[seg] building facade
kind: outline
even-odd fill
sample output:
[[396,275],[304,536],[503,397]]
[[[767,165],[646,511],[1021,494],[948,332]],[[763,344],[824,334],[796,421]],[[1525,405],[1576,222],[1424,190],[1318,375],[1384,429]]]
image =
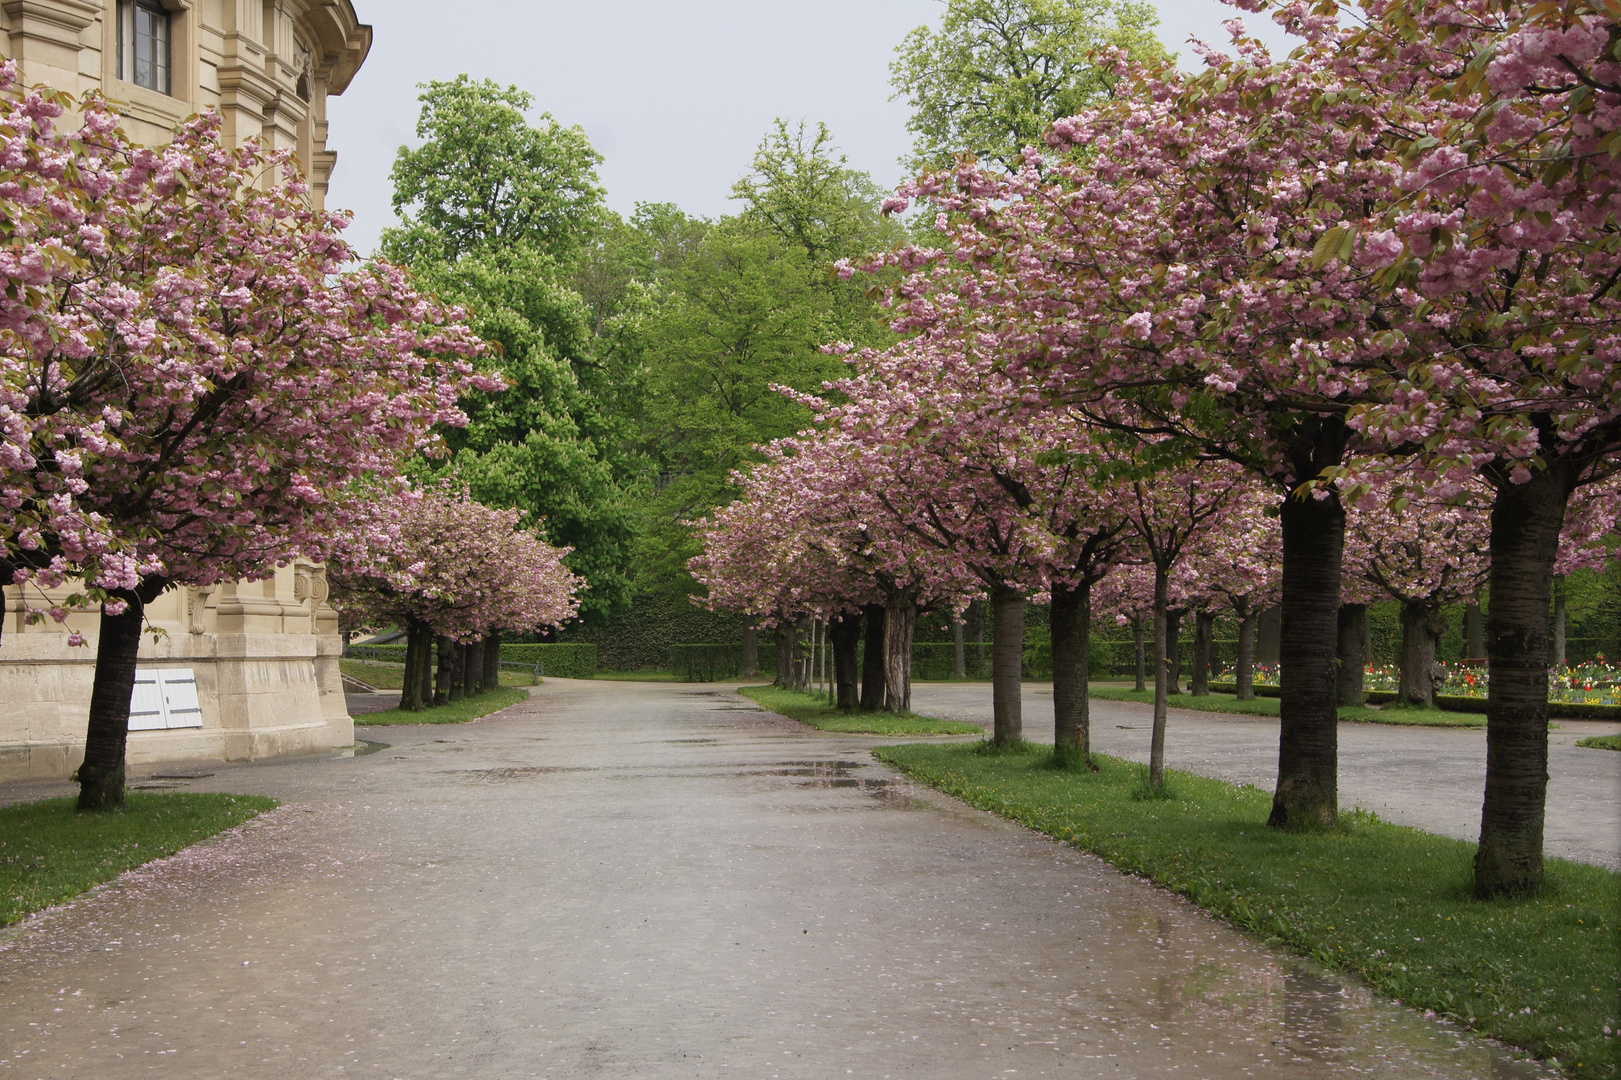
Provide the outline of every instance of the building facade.
[[[310,178],[312,199],[322,206],[337,155],[327,148],[326,98],[344,91],[368,54],[372,30],[358,21],[350,0],[0,0],[0,54],[17,62],[25,83],[46,83],[78,95],[97,89],[116,102],[132,139],[161,144],[184,118],[209,108],[221,114],[229,144],[255,139],[269,150],[293,149]],[[143,638],[127,755],[132,768],[156,763],[247,760],[332,750],[355,742],[338,669],[342,646],[322,567],[299,562],[260,582],[172,590],[147,607],[154,633]],[[96,616],[72,615],[69,624],[27,623],[25,597],[8,585],[0,641],[0,780],[66,778],[82,759],[95,652]],[[89,647],[68,647],[66,629],[84,631]]]

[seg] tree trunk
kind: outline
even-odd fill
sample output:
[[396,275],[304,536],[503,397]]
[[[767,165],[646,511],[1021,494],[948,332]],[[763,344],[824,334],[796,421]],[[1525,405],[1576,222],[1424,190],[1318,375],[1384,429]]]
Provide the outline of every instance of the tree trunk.
[[1548,759],[1547,709],[1550,595],[1559,536],[1574,481],[1570,466],[1556,466],[1535,472],[1526,484],[1503,483],[1495,493],[1491,524],[1489,588],[1490,604],[1486,630],[1489,676],[1487,711],[1487,768],[1480,840],[1475,863],[1475,895],[1480,898],[1527,895],[1540,887],[1543,875],[1543,841]]
[[830,621],[828,633],[833,659],[836,707],[847,714],[853,712],[858,703],[857,678],[858,670],[858,646],[862,621],[860,614],[839,614]]
[[910,666],[917,610],[912,598],[892,600],[885,608],[884,627],[884,709],[894,713],[910,713]]
[[420,708],[425,709],[432,706],[434,697],[435,653],[437,637],[426,623],[419,624],[422,638],[420,663],[417,677]]
[[1552,651],[1551,664],[1553,668],[1562,672],[1567,666],[1567,604],[1564,577],[1555,578],[1553,586]]
[[1291,495],[1283,501],[1281,515],[1283,555],[1281,623],[1279,641],[1281,711],[1278,780],[1268,825],[1289,830],[1326,829],[1337,823],[1337,672],[1338,616],[1345,515],[1336,493],[1322,499]]
[[1025,598],[1019,592],[1003,587],[991,589],[992,624],[993,740],[995,745],[1005,747],[1016,745],[1022,738],[1022,659],[1024,638]]
[[467,643],[463,646],[462,669],[466,692],[469,697],[483,693],[482,639]]
[[1467,655],[1466,659],[1477,662],[1483,661],[1485,657],[1484,619],[1480,605],[1477,603],[1466,606],[1464,614],[1464,624]]
[[448,636],[440,635],[437,638],[437,670],[432,699],[434,706],[439,707],[447,704],[452,700],[451,695],[456,669],[455,657],[457,652],[455,644]]
[[884,648],[886,607],[874,604],[863,607],[863,619],[866,637],[863,659],[860,706],[864,712],[873,712],[881,710],[884,704]]
[[1168,576],[1165,568],[1155,567],[1152,658],[1155,673],[1149,770],[1149,786],[1156,791],[1164,790],[1164,746],[1167,715],[1168,685],[1170,678],[1170,649],[1174,640],[1171,635],[1171,620],[1168,608]]
[[1181,667],[1180,660],[1180,637],[1184,612],[1179,609],[1173,609],[1166,612],[1166,640],[1165,644],[1168,675],[1167,695],[1181,695],[1180,684]]
[[483,685],[486,690],[500,688],[500,634],[492,633],[484,640],[482,664],[483,668]]
[[1424,708],[1434,707],[1434,695],[1430,671],[1435,661],[1435,641],[1431,628],[1433,612],[1430,603],[1422,600],[1408,600],[1401,602],[1402,642],[1397,700],[1404,704]]
[[1061,766],[1080,765],[1091,767],[1088,687],[1090,656],[1090,583],[1072,586],[1053,584],[1052,593],[1050,638],[1053,662],[1054,752],[1055,762]]
[[405,664],[399,708],[403,711],[419,711],[423,706],[420,693],[420,678],[418,673],[422,658],[422,640],[411,621],[407,620]]
[[1190,693],[1195,696],[1207,696],[1209,692],[1209,676],[1212,658],[1215,615],[1200,610],[1195,617],[1195,632],[1193,654],[1193,669],[1190,682]]
[[954,678],[961,680],[966,678],[966,667],[964,625],[961,620],[953,619],[954,668]]
[[1235,663],[1235,696],[1238,701],[1254,700],[1254,666],[1256,629],[1257,617],[1246,600],[1241,608],[1236,609],[1239,617],[1237,652]]
[[759,675],[758,646],[758,637],[756,627],[752,620],[743,628],[742,647],[742,674],[746,677],[754,677]]
[[1367,605],[1346,603],[1340,605],[1337,620],[1337,647],[1338,661],[1336,674],[1337,702],[1341,707],[1355,707],[1365,705],[1365,671],[1366,667],[1365,646],[1367,635]]
[[794,688],[794,673],[793,669],[795,629],[791,623],[779,622],[774,629],[777,673],[775,683],[778,688],[789,690]]
[[89,708],[84,761],[77,772],[80,786],[77,808],[81,811],[111,811],[123,806],[125,795],[127,733],[131,700],[135,682],[144,608],[141,597],[131,590],[115,590],[112,595],[128,604],[120,615],[100,614],[94,678]]
[[1145,637],[1143,623],[1140,617],[1131,619],[1134,640],[1135,676],[1135,691],[1144,692],[1146,688],[1146,674]]

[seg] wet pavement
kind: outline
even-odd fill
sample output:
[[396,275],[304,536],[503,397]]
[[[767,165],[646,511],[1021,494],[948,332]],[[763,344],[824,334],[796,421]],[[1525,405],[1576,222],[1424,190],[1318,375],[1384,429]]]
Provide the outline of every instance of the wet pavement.
[[[1486,760],[1485,729],[1426,727],[1344,722],[1339,725],[1340,802],[1343,808],[1360,807],[1391,821],[1474,842],[1478,839]],[[1545,853],[1621,870],[1621,752],[1577,747],[1580,738],[1621,732],[1621,723],[1560,720],[1550,734],[1548,803],[1545,818]],[[1167,719],[1166,754],[1168,766],[1270,790],[1275,789],[1279,723],[1277,719],[1173,709]],[[1145,704],[1091,700],[1093,746],[1101,752],[1146,762],[1151,732],[1151,708]],[[991,725],[990,683],[930,683],[913,686],[913,707],[922,714]],[[1051,684],[1027,683],[1023,693],[1024,735],[1033,741],[1052,742]]]
[[902,780],[870,759],[871,738],[824,735],[766,713],[721,687],[552,680],[526,704],[469,725],[369,729],[391,747],[370,755],[221,768],[189,787],[272,794],[286,805],[244,827],[142,869],[0,935],[0,1077],[782,1077],[786,1078],[1195,1077],[1535,1077],[1540,1068],[1263,945],[1091,857]]

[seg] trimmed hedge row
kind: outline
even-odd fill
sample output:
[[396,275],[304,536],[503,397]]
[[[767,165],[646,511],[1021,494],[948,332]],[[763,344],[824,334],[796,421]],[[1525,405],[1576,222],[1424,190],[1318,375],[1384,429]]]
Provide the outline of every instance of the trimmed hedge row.
[[699,643],[673,645],[670,649],[669,670],[689,682],[712,682],[741,676],[743,669],[742,644]]
[[[597,647],[590,644],[530,643],[501,643],[502,662],[533,665],[537,662],[544,664],[544,674],[561,678],[592,679],[597,669]],[[374,658],[387,662],[404,663],[406,647],[402,642],[389,644],[356,646],[345,652],[360,658]]]
[[[1621,706],[1597,703],[1548,702],[1548,716],[1552,718],[1605,720],[1621,719]],[[1436,698],[1436,707],[1444,711],[1468,713],[1484,713],[1486,705],[1486,699],[1442,694]],[[1370,704],[1385,704],[1397,699],[1394,691],[1365,691],[1365,701]],[[1279,686],[1255,684],[1254,693],[1262,697],[1279,697]],[[1236,693],[1236,684],[1211,682],[1211,692],[1224,693]]]

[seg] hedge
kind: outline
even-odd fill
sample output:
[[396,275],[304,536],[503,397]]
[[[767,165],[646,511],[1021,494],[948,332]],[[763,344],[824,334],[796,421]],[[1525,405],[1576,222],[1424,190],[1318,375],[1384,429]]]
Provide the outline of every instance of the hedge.
[[[533,643],[504,643],[500,646],[502,662],[531,665],[541,662],[545,674],[561,678],[593,678],[597,667],[596,645],[586,644]],[[397,663],[404,663],[406,647],[402,642],[389,644],[353,646],[345,650],[345,655],[365,659],[374,659]]]
[[669,652],[669,670],[689,682],[712,682],[741,676],[743,669],[742,644],[699,643],[672,645]]
[[[1548,714],[1550,718],[1604,720],[1621,719],[1621,705],[1609,705],[1600,703],[1548,702]],[[1436,707],[1444,711],[1471,713],[1485,713],[1487,699],[1452,695],[1441,695],[1436,697]],[[1368,704],[1385,704],[1395,700],[1397,695],[1392,691],[1369,690],[1363,696]],[[1280,697],[1280,688],[1275,685],[1255,684],[1254,691],[1258,697]],[[1210,691],[1220,693],[1236,693],[1236,684],[1211,682]]]
[[[708,611],[698,607],[688,598],[643,593],[635,598],[630,608],[601,626],[575,625],[563,629],[558,636],[560,642],[594,644],[598,650],[598,661],[602,669],[618,671],[661,670],[669,663],[671,647],[688,643],[741,642],[746,622],[738,616]],[[771,633],[764,630],[761,635],[762,664],[770,665]]]

